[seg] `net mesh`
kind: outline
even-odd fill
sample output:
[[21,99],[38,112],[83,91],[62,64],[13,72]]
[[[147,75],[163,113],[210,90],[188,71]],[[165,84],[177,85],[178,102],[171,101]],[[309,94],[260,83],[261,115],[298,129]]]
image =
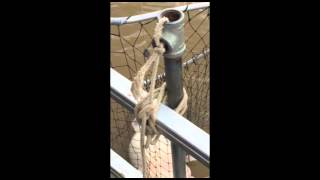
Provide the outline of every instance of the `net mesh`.
[[[205,131],[210,134],[209,125],[209,95],[210,89],[209,82],[209,54],[203,53],[209,49],[209,37],[210,33],[209,28],[210,12],[209,7],[199,10],[185,11],[185,41],[187,48],[183,56],[184,67],[183,74],[183,81],[189,97],[188,104],[188,109],[184,116],[186,118]],[[110,37],[111,39],[111,59],[110,63],[111,67],[129,79],[132,80],[146,60],[147,50],[152,48],[151,44],[155,25],[158,20],[152,19],[131,24],[117,25],[112,25]],[[134,166],[140,169],[141,165],[141,159],[139,145],[139,136],[136,136],[135,131],[132,124],[134,120],[134,115],[111,98],[111,148]],[[159,142],[155,145],[146,150],[146,158],[148,177],[172,177],[172,165],[170,141],[163,137],[161,137]],[[158,74],[160,75],[164,73],[164,62],[162,58],[159,65]],[[164,82],[164,78],[159,78],[156,85],[159,86]],[[204,54],[203,58],[197,59],[196,57],[200,54]],[[151,72],[145,76],[150,79]],[[145,88],[148,89],[148,83]],[[189,166],[186,170],[189,171]]]

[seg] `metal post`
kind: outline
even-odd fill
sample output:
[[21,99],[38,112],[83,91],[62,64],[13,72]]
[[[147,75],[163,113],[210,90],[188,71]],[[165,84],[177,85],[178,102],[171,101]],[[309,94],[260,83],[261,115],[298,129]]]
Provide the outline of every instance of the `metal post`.
[[[163,33],[162,37],[160,41],[164,43],[166,50],[164,57],[165,65],[165,69],[167,88],[167,103],[169,107],[173,109],[176,108],[183,96],[182,68],[182,56],[185,50],[184,35],[184,13],[178,10],[172,9],[166,9],[160,14],[159,18],[164,16],[168,18],[170,22],[166,23],[164,26]],[[173,170],[175,178],[186,178],[186,165],[185,161],[186,153],[182,148],[173,142],[171,143],[172,150]]]
[[[183,94],[182,87],[183,89],[182,80],[182,61],[181,57],[177,59],[175,59],[165,58],[165,67],[166,79],[168,96],[167,101],[169,107],[174,109],[179,103],[182,98]],[[171,144],[172,154],[173,170],[175,179],[176,178],[185,178],[186,174],[185,163],[186,152],[179,146],[173,142]]]

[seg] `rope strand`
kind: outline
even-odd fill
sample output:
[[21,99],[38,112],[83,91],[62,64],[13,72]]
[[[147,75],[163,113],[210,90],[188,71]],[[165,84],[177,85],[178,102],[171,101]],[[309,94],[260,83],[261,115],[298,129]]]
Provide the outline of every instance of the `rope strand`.
[[[157,74],[160,56],[163,56],[165,49],[162,43],[160,43],[164,23],[169,22],[168,18],[162,17],[156,25],[155,29],[154,38],[156,46],[151,56],[141,68],[136,75],[133,80],[132,84],[131,91],[134,97],[138,101],[135,110],[135,114],[137,121],[141,127],[141,140],[140,144],[142,159],[142,166],[144,178],[146,175],[145,148],[148,148],[150,144],[155,145],[159,139],[160,135],[156,127],[156,113],[158,112],[161,102],[165,102],[166,98],[165,92],[166,82],[159,88],[155,89],[156,76]],[[184,94],[182,99],[175,111],[180,114],[183,115],[187,109],[187,101],[188,97],[185,89],[183,89]],[[151,84],[149,92],[144,91],[144,79],[146,72],[152,68]],[[144,137],[147,136],[146,143]]]

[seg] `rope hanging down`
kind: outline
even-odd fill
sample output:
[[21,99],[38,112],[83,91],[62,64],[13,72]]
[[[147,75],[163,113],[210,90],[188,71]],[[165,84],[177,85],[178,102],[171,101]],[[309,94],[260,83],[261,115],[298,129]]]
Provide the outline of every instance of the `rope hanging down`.
[[[146,166],[145,159],[145,148],[148,148],[150,144],[154,145],[159,140],[160,134],[156,127],[156,113],[158,112],[161,102],[166,102],[166,97],[165,93],[166,83],[163,83],[160,88],[155,89],[155,84],[158,67],[160,56],[164,56],[163,55],[165,51],[164,45],[160,41],[162,34],[163,27],[164,23],[169,22],[168,18],[162,17],[156,25],[155,30],[154,39],[156,47],[153,48],[153,53],[147,61],[141,68],[138,72],[136,76],[133,80],[131,91],[134,97],[137,101],[137,104],[135,108],[135,115],[136,119],[140,125],[141,129],[141,140],[140,144],[143,166],[143,173],[145,177],[145,170]],[[188,97],[185,88],[183,90],[184,95],[179,104],[175,110],[178,113],[182,115],[186,112],[187,108],[187,101]],[[151,69],[152,71],[151,84],[149,92],[144,91],[144,79],[146,72]],[[147,136],[146,144],[144,137]],[[154,66],[151,68],[152,64]]]

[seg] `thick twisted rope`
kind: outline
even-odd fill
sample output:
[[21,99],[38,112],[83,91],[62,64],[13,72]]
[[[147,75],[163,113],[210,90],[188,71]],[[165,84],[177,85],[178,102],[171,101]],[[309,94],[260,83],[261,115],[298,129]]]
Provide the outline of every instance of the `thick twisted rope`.
[[[150,144],[154,145],[159,140],[160,134],[156,127],[156,113],[158,112],[161,102],[165,102],[166,98],[165,92],[166,84],[164,82],[160,88],[155,89],[156,78],[160,56],[164,54],[165,50],[163,45],[160,41],[162,33],[164,23],[169,22],[168,18],[162,17],[156,25],[155,30],[154,39],[156,47],[153,49],[154,51],[147,62],[143,65],[133,80],[131,91],[134,97],[138,101],[135,110],[135,115],[137,120],[141,126],[141,140],[140,144],[142,159],[143,172],[144,176],[146,175],[145,170],[145,148],[148,148]],[[184,95],[180,103],[175,110],[178,114],[184,114],[187,109],[187,101],[188,97],[185,89],[183,89]],[[146,72],[152,68],[151,84],[149,92],[144,91],[144,79]],[[146,143],[144,138],[146,134],[147,138]]]

